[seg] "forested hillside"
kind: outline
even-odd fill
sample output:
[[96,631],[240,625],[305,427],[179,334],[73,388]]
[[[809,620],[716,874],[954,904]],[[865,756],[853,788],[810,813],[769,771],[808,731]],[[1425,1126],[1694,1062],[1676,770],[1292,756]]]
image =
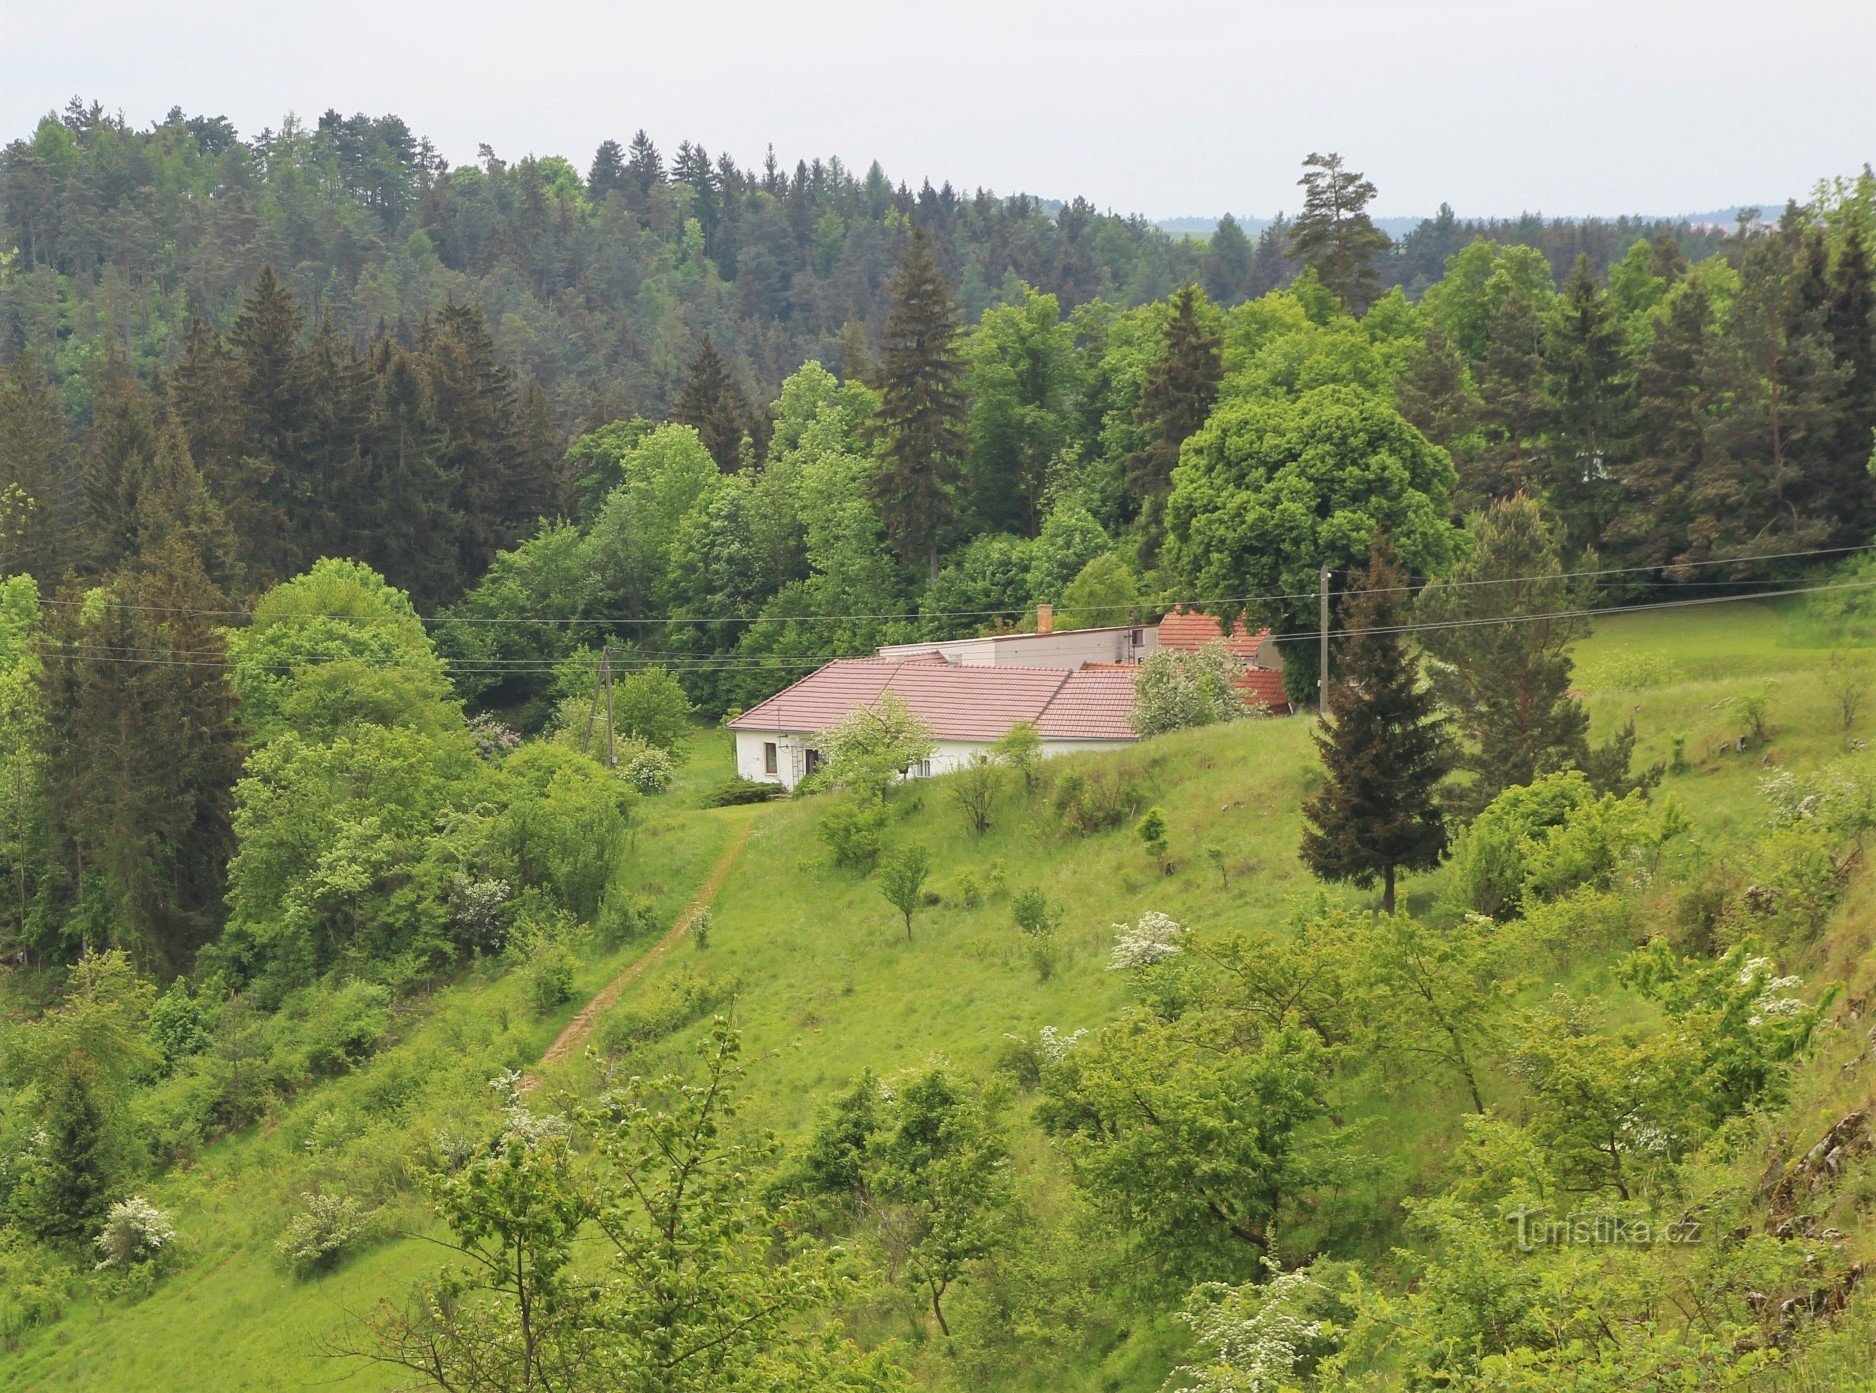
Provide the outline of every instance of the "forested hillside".
[[[828,160],[747,170],[689,144],[449,168],[398,120],[328,117],[251,136],[181,113],[146,131],[76,103],[0,155],[0,1386],[295,1387],[339,1357],[359,1378],[467,1389],[1316,1388],[1684,1388],[1743,1375],[1796,1390],[1870,1363],[1864,843],[1876,818],[1866,737],[1876,526],[1876,178],[1868,170],[1730,231],[1628,222],[1430,219],[1395,243],[1368,216],[1375,186],[1335,153],[1302,162],[1298,212],[1249,239],[1228,219],[1201,245],[1077,202],[901,186]],[[1136,678],[1137,749],[1041,762],[1029,727],[942,781],[911,780],[935,737],[891,703],[819,734],[829,763],[786,804],[730,775],[718,722],[822,663],[893,641],[1024,630],[1048,604],[1056,627],[1151,622],[1180,604],[1274,630],[1290,694],[1325,721],[1258,720],[1229,651],[1158,655]]]

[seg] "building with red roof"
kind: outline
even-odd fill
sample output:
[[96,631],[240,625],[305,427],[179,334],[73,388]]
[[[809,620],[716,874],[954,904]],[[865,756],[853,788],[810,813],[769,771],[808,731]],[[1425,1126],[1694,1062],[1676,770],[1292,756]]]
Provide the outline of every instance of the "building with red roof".
[[907,774],[921,777],[950,771],[991,746],[1021,721],[1036,726],[1045,755],[1109,748],[1138,740],[1132,726],[1135,676],[1146,656],[1157,649],[1192,652],[1219,641],[1245,663],[1240,685],[1248,699],[1276,713],[1288,714],[1279,657],[1268,632],[1249,633],[1241,618],[1228,638],[1213,616],[1175,610],[1157,625],[1054,631],[1049,606],[1040,606],[1036,632],[882,648],[874,658],[836,659],[727,722],[735,733],[739,776],[791,788],[819,764],[817,737],[854,710],[871,709],[890,694],[934,731],[934,754]]

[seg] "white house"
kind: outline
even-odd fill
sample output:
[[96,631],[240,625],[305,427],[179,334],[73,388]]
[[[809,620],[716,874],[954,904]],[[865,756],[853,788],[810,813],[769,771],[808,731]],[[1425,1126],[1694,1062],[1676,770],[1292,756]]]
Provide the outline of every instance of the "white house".
[[[1215,618],[1175,611],[1155,626],[1126,626],[1054,632],[1048,606],[1039,609],[1037,633],[883,647],[873,658],[837,659],[731,720],[740,778],[792,788],[820,764],[816,738],[854,710],[869,708],[890,692],[932,729],[936,740],[932,757],[907,773],[918,778],[954,770],[1024,720],[1036,725],[1045,756],[1133,743],[1134,676],[1146,655],[1161,647],[1188,652],[1224,637]],[[1245,691],[1275,711],[1288,712],[1274,645],[1267,634],[1248,634],[1241,622],[1226,642],[1246,662]]]

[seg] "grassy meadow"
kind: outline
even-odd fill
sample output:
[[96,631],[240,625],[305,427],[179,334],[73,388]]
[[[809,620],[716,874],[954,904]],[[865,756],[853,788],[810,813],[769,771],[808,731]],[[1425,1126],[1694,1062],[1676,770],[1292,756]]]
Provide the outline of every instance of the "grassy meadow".
[[[1124,975],[1106,970],[1114,925],[1152,909],[1204,926],[1278,928],[1315,895],[1366,904],[1368,896],[1318,887],[1297,863],[1299,805],[1316,774],[1309,720],[1292,718],[1189,731],[1076,763],[1126,769],[1169,822],[1171,873],[1163,873],[1128,824],[1087,838],[1063,834],[1046,798],[1007,776],[985,835],[975,835],[943,779],[898,792],[885,841],[927,846],[933,865],[911,933],[871,879],[831,867],[816,830],[827,796],[724,809],[702,807],[703,793],[731,773],[729,736],[703,730],[674,789],[650,802],[619,879],[669,926],[745,825],[751,832],[699,935],[680,941],[629,984],[596,1024],[592,1042],[640,1073],[683,1067],[711,1009],[729,1012],[742,1030],[749,1073],[744,1121],[798,1140],[824,1100],[868,1070],[887,1076],[941,1058],[979,1077],[994,1074],[1011,1038],[1099,1026],[1125,1008]],[[577,1008],[656,941],[650,933],[584,954],[573,1000],[547,1016],[532,1012],[520,974],[475,970],[411,1008],[394,1044],[350,1074],[317,1086],[148,1187],[151,1199],[174,1212],[184,1258],[152,1291],[74,1295],[59,1322],[26,1332],[0,1356],[0,1389],[379,1389],[398,1380],[343,1354],[359,1314],[437,1267],[447,1255],[420,1236],[428,1221],[410,1186],[410,1157],[441,1134],[482,1127],[498,1103],[489,1078],[534,1065]],[[1787,612],[1770,602],[1638,613],[1604,620],[1578,650],[1578,677],[1600,737],[1633,718],[1639,763],[1670,764],[1659,794],[1679,798],[1716,859],[1748,846],[1763,818],[1756,785],[1772,767],[1805,768],[1842,753],[1876,713],[1847,735],[1823,681],[1831,650],[1795,640]],[[1400,1235],[1395,1195],[1430,1185],[1450,1150],[1459,1114],[1444,1080],[1377,1077],[1348,1123],[1363,1128],[1369,1164],[1346,1184],[1355,1192],[1336,1246],[1381,1259]],[[282,1267],[274,1243],[305,1192],[336,1186],[385,1197],[374,1221],[381,1238],[325,1276],[299,1281]],[[1116,1328],[1076,1366],[1005,1370],[998,1388],[1156,1390],[1179,1338],[1165,1325]],[[1796,967],[1866,992],[1863,944],[1871,891],[1857,883],[1816,961]],[[962,1380],[910,1310],[883,1305],[850,1314],[868,1338],[896,1337],[932,1386]],[[1007,1104],[1019,1170],[1039,1211],[1065,1202],[1062,1180],[1018,1090]],[[1854,1099],[1831,1060],[1840,1043],[1831,1035],[1791,1106],[1799,1132]],[[1037,888],[1062,915],[1051,960],[1040,964],[1011,920],[1011,896]],[[1740,755],[1741,698],[1763,693],[1770,743]],[[573,1058],[546,1072],[545,1090],[590,1088],[592,1064]],[[1440,916],[1440,872],[1405,882],[1411,908]],[[1558,975],[1607,987],[1608,960],[1591,955],[1557,968]]]

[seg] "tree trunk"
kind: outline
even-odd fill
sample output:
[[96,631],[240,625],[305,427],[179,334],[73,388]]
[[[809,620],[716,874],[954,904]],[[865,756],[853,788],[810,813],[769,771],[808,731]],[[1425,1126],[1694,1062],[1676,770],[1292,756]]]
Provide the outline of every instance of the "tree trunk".
[[1384,889],[1382,907],[1384,913],[1390,914],[1394,913],[1396,900],[1395,885],[1395,868],[1392,864],[1385,868],[1384,875]]

